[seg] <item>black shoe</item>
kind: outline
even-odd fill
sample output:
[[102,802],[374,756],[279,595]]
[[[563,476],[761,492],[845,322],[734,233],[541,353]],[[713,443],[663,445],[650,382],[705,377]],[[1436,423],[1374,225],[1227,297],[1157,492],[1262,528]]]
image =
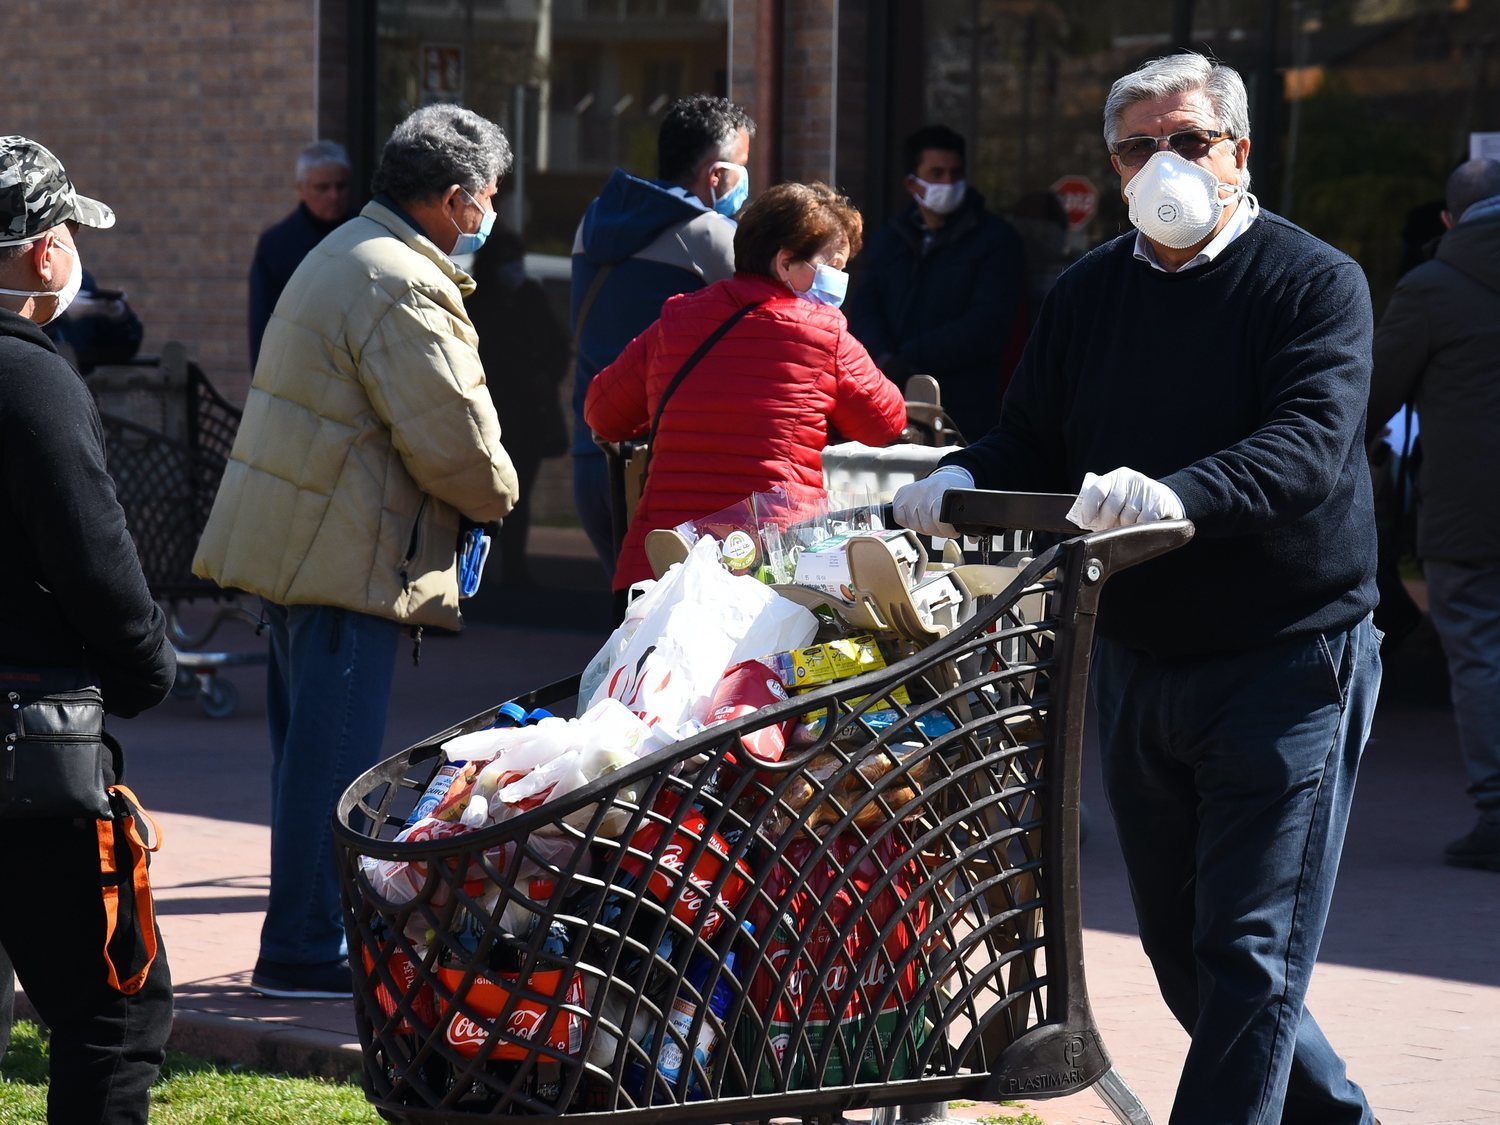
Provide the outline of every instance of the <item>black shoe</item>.
[[1469,833],[1447,845],[1444,852],[1444,859],[1447,864],[1460,867],[1484,869],[1500,872],[1500,824],[1481,818]]
[[251,977],[251,987],[254,992],[267,997],[297,999],[347,999],[352,997],[352,976],[348,960],[344,959],[334,962],[311,964],[283,963],[259,958]]

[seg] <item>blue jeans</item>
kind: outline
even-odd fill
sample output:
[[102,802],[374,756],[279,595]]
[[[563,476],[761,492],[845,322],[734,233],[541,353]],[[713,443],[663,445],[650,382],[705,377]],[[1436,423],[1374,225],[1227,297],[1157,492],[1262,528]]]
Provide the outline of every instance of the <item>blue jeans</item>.
[[284,963],[311,964],[338,961],[347,950],[341,915],[331,822],[337,801],[351,782],[380,759],[401,625],[392,621],[332,607],[295,605],[287,607],[263,602],[271,639],[267,680],[267,712],[272,753],[270,897],[261,935],[260,957]]
[[612,581],[617,560],[614,539],[612,509],[608,468],[606,457],[602,452],[595,454],[573,454],[573,496],[580,521],[605,570],[607,578]]
[[1169,665],[1103,639],[1095,643],[1093,680],[1105,786],[1117,826],[1143,944],[1168,1007],[1192,1037],[1170,1121],[1176,1125],[1366,1125],[1373,1120],[1367,1102],[1303,1004],[1331,899],[1360,757],[1371,724],[1381,676],[1378,634],[1368,617],[1345,634],[1294,638],[1247,653]]
[[1460,748],[1469,778],[1468,792],[1485,820],[1500,824],[1500,565],[1424,560],[1423,567],[1428,586],[1430,614],[1446,658]]

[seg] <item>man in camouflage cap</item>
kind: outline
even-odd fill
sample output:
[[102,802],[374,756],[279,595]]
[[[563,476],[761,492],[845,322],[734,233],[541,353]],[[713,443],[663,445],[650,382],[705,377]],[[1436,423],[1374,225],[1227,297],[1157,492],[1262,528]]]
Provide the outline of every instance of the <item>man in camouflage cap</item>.
[[[76,674],[99,686],[107,713],[129,717],[163,700],[175,679],[175,655],[166,638],[164,616],[149,592],[107,469],[100,419],[89,389],[40,328],[61,314],[76,293],[83,272],[73,238],[80,226],[109,227],[115,219],[109,207],[77,194],[62,164],[49,150],[25,137],[0,137],[0,518],[9,548],[0,554],[0,675],[20,683]],[[111,984],[105,953],[106,926],[96,822],[83,816],[16,819],[0,810],[0,854],[6,856],[8,908],[0,912],[0,942],[34,1007],[51,1029],[48,1117],[51,1122],[147,1122],[150,1086],[159,1072],[172,1019],[172,987],[165,955],[159,952],[139,988],[129,994]]]

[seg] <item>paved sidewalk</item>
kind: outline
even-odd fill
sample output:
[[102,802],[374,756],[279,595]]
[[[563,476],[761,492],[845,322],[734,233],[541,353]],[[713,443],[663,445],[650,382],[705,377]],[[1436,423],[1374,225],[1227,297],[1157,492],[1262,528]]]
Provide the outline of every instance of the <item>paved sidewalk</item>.
[[[1445,869],[1436,860],[1442,844],[1470,824],[1450,715],[1442,707],[1383,705],[1363,770],[1341,878],[1310,1004],[1386,1125],[1500,1122],[1500,960],[1493,952],[1500,929],[1500,875]],[[351,1073],[359,1065],[352,1011],[347,1003],[266,1001],[247,991],[267,889],[268,828],[262,668],[238,666],[224,672],[240,687],[241,708],[228,720],[207,720],[192,702],[174,699],[117,730],[129,753],[131,783],[164,825],[166,843],[152,871],[177,989],[176,1047],[208,1056],[294,1072]],[[1159,1125],[1166,1122],[1186,1039],[1165,1011],[1138,946],[1120,862],[1091,754],[1084,789],[1093,830],[1083,849],[1085,950],[1090,993],[1107,1047]],[[385,752],[390,753],[509,696],[579,671],[605,637],[602,629],[556,630],[479,623],[459,637],[428,636],[419,669],[411,665],[409,643],[401,651]],[[1027,1105],[1049,1125],[1108,1125],[1115,1120],[1091,1091]],[[226,648],[259,644],[244,626],[222,631]],[[959,1118],[1020,1112],[986,1105],[956,1110]],[[560,591],[526,594],[530,614]]]

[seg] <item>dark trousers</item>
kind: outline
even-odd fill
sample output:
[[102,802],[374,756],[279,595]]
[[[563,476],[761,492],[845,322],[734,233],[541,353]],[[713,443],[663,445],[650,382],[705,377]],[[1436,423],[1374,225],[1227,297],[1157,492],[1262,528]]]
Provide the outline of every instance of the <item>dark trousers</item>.
[[1142,940],[1166,1003],[1192,1038],[1170,1120],[1173,1125],[1370,1125],[1368,1102],[1303,1004],[1331,901],[1359,760],[1371,724],[1381,675],[1377,634],[1368,617],[1344,635],[1293,638],[1252,652],[1182,664],[1165,664],[1106,640],[1096,643],[1093,677],[1105,784],[1119,834]]
[[149,1088],[158,1075],[172,1023],[173,993],[165,950],[160,948],[144,986],[131,997],[110,988],[103,956],[105,920],[101,896],[97,836],[92,820],[46,821],[0,821],[0,853],[6,858],[8,903],[0,913],[0,940],[29,999],[51,1031],[48,1118],[58,1125],[131,1125],[148,1121]]

